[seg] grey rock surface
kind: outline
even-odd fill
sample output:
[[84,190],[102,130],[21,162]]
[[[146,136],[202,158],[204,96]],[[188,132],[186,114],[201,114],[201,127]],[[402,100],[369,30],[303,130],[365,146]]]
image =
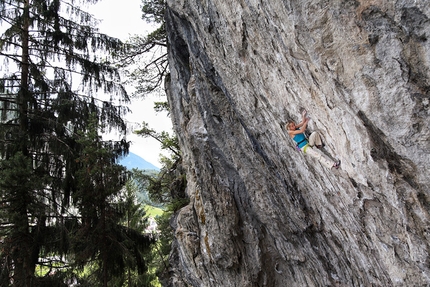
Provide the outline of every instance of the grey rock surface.
[[[192,201],[175,217],[175,240],[171,257],[170,286],[430,286],[429,170],[430,154],[429,118],[430,78],[430,2],[426,0],[407,1],[301,0],[286,1],[228,0],[167,0],[166,22],[170,45],[169,49],[170,77],[166,84],[173,123],[179,139],[187,171],[187,193]],[[343,160],[340,170],[329,170],[297,150],[283,127],[288,119],[299,121],[300,109],[307,109],[311,118],[308,130],[317,130],[323,135],[326,154]]]

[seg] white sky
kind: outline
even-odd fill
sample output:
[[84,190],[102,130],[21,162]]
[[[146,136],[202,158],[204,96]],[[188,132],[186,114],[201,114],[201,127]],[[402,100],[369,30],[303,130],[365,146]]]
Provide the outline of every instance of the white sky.
[[[149,31],[150,27],[145,21],[141,19],[141,0],[100,0],[98,3],[89,7],[89,11],[98,19],[102,21],[98,27],[102,33],[118,38],[125,41],[132,35],[144,35]],[[166,100],[156,95],[139,100],[133,100],[130,106],[132,112],[125,118],[129,123],[139,129],[139,125],[144,121],[148,123],[150,127],[154,129],[158,132],[165,131],[171,133],[172,127],[171,121],[166,112],[156,113],[153,108],[153,101],[162,101]],[[161,152],[160,146],[158,142],[152,139],[140,137],[131,133],[127,136],[127,140],[132,142],[131,144],[130,151],[140,156],[157,167],[161,167],[159,160],[159,156]],[[126,87],[127,91],[131,92],[133,87]]]

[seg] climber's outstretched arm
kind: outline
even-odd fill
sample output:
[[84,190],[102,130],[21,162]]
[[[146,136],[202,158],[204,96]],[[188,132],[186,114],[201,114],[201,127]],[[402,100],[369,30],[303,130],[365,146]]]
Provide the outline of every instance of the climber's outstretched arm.
[[296,128],[299,128],[300,133],[304,133],[307,127],[307,125],[310,119],[308,118],[304,118],[301,123],[300,126],[296,126]]
[[307,113],[307,112],[305,109],[302,113],[302,120],[298,125],[297,123],[296,128],[300,128],[309,121],[309,118],[306,117]]
[[307,124],[307,120],[305,119],[303,119],[301,123],[300,121],[300,123],[296,125],[296,128],[300,128],[304,126],[303,125]]

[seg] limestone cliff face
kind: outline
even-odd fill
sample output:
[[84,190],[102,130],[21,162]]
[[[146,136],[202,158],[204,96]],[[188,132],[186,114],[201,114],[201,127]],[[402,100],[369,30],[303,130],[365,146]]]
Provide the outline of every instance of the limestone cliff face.
[[[430,286],[430,228],[429,223],[430,171],[429,103],[430,91],[430,5],[429,0],[361,0],[278,0],[268,1],[246,0],[168,0],[166,19],[170,44],[169,53],[171,77],[167,84],[174,126],[179,137],[187,171],[189,204],[178,213],[174,223],[176,236],[171,261],[171,286]],[[308,110],[311,120],[308,130],[319,130],[325,141],[325,152],[343,161],[340,170],[329,170],[297,150],[283,126],[291,118],[298,121],[301,108]]]

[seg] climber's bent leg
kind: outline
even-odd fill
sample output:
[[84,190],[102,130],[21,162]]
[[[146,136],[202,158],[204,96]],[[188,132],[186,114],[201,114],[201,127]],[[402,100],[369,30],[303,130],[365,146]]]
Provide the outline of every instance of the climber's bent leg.
[[322,164],[327,168],[330,169],[334,166],[335,163],[322,153],[320,150],[312,148],[313,147],[308,146],[307,147],[302,149],[303,151],[304,149],[305,154],[315,158]]
[[320,134],[317,132],[312,132],[310,136],[309,137],[309,145],[312,146],[322,146],[322,142]]

